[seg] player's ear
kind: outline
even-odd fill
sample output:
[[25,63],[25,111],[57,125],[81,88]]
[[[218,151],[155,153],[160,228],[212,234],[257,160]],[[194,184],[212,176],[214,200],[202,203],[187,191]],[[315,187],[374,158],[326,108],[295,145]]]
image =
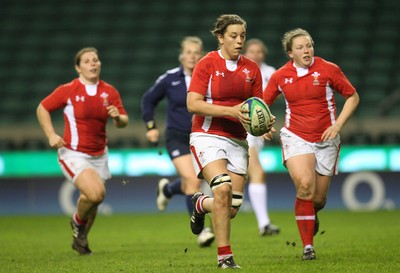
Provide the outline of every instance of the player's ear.
[[78,74],[82,73],[81,72],[81,70],[79,66],[77,65],[75,65],[75,69]]
[[220,46],[223,45],[223,35],[222,34],[218,34],[217,38]]

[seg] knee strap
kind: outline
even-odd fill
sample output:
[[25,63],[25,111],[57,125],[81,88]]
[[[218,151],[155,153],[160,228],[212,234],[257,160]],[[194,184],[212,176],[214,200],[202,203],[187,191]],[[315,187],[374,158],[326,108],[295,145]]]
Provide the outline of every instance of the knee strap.
[[212,179],[210,183],[210,186],[213,191],[220,186],[225,183],[231,184],[231,177],[227,174],[220,174]]
[[239,192],[233,192],[232,195],[232,205],[230,205],[234,208],[240,208],[241,204],[242,206],[243,200],[243,193]]

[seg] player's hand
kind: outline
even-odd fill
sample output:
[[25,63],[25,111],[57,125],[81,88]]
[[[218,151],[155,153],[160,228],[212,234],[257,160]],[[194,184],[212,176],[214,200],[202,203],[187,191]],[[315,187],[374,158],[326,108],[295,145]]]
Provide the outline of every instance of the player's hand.
[[321,137],[321,140],[324,141],[328,141],[334,139],[339,133],[343,126],[340,124],[336,123],[326,129],[323,133]]
[[154,143],[158,143],[159,141],[160,132],[159,131],[157,128],[153,128],[155,129],[151,129],[146,132],[146,137],[149,142]]
[[232,116],[236,118],[243,124],[249,124],[251,120],[250,121],[249,114],[247,113],[251,112],[247,109],[243,109],[242,107],[243,103],[239,103],[241,104],[236,105],[230,108],[234,111],[233,112]]
[[119,119],[118,118],[120,114],[117,107],[113,105],[111,105],[106,107],[108,116],[109,116],[115,119]]
[[56,134],[54,134],[49,137],[49,144],[51,148],[57,149],[63,147],[66,143],[62,137]]
[[273,127],[270,127],[270,130],[268,132],[261,136],[263,140],[266,140],[271,141],[273,138],[273,133],[277,132],[275,131],[277,130]]
[[[268,127],[268,131],[270,131],[273,127],[276,121],[276,117],[275,116],[271,114],[271,117],[270,122]],[[275,128],[274,131],[275,132],[276,132]]]

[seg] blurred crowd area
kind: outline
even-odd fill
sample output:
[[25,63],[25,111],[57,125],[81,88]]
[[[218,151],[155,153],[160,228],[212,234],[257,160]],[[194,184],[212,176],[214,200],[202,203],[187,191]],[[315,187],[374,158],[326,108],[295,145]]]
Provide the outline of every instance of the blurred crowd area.
[[[216,1],[155,0],[150,2],[142,0],[119,0],[115,1],[99,0],[78,1],[30,0],[2,0],[0,12],[0,78],[1,82],[0,119],[0,150],[16,150],[47,149],[47,142],[37,123],[35,111],[39,102],[59,85],[70,81],[77,76],[74,68],[73,57],[80,48],[90,46],[98,48],[102,64],[102,79],[114,85],[120,92],[131,121],[128,129],[118,130],[110,127],[109,134],[110,145],[114,148],[132,148],[148,146],[144,136],[146,130],[140,115],[140,100],[143,93],[152,85],[159,75],[178,65],[179,42],[186,35],[196,35],[203,39],[206,51],[216,50],[217,43],[209,31],[218,16],[227,13],[237,13],[248,22],[247,38],[258,38],[264,41],[269,49],[267,63],[278,68],[284,64],[287,60],[281,49],[281,38],[285,31],[300,27],[309,31],[315,41],[315,54],[339,65],[360,94],[361,103],[357,111],[342,132],[343,144],[400,144],[400,59],[396,54],[400,39],[400,2],[396,0],[294,0],[278,1],[274,0]],[[277,128],[283,122],[284,102],[280,99],[271,109],[278,119]],[[165,104],[160,104],[157,113],[158,125],[162,129],[164,118]],[[61,112],[53,118],[62,133],[62,116]],[[343,100],[338,96],[338,105],[343,105]],[[272,145],[279,145],[278,140],[273,140]]]

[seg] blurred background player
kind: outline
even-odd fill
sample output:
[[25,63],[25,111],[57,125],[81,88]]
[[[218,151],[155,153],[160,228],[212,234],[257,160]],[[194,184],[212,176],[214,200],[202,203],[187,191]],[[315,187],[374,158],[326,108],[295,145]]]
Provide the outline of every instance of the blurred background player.
[[[170,158],[179,176],[179,178],[171,182],[166,178],[160,179],[157,190],[157,206],[160,211],[165,210],[171,198],[175,195],[185,195],[187,208],[190,215],[193,209],[192,198],[193,194],[200,190],[202,180],[198,179],[195,172],[191,158],[189,146],[189,136],[191,132],[192,120],[192,114],[188,112],[186,104],[187,91],[191,78],[194,67],[203,55],[203,44],[200,38],[193,36],[187,36],[181,41],[179,58],[180,66],[169,70],[158,78],[153,86],[146,91],[142,98],[141,104],[142,116],[147,128],[146,139],[157,146],[160,136],[160,132],[156,125],[154,112],[158,104],[165,98],[168,100],[166,118],[166,147]],[[209,246],[213,241],[215,237],[211,229],[206,227],[198,237],[198,244],[202,247]]]
[[[355,89],[338,66],[319,57],[314,56],[314,41],[308,32],[299,28],[285,32],[282,41],[283,48],[290,60],[273,74],[264,92],[264,100],[270,106],[279,94],[283,94],[286,102],[286,109],[285,124],[280,133],[282,148],[283,161],[294,183],[296,190],[295,215],[298,228],[303,245],[303,260],[312,260],[316,259],[313,243],[313,237],[318,231],[320,225],[316,213],[325,206],[332,176],[338,173],[338,163],[340,147],[340,138],[339,133],[359,104],[359,96]],[[346,99],[339,116],[336,115],[336,105],[334,97],[335,90]]]
[[[279,227],[271,223],[268,211],[267,190],[267,185],[265,176],[265,172],[262,167],[259,157],[259,154],[264,145],[264,140],[263,136],[258,137],[248,134],[247,139],[249,147],[249,165],[248,169],[249,181],[248,189],[250,202],[257,218],[259,235],[264,236],[279,234],[280,230]],[[271,76],[275,72],[275,68],[266,64],[265,60],[268,54],[268,50],[265,44],[261,40],[254,38],[246,41],[243,55],[256,62],[260,68],[263,82],[263,91],[266,86]]]
[[241,268],[234,261],[230,242],[231,232],[231,218],[235,217],[242,203],[244,186],[247,179],[248,155],[248,145],[246,139],[247,134],[242,124],[250,122],[245,110],[240,107],[248,97],[262,97],[262,82],[260,70],[255,62],[251,61],[240,54],[246,40],[246,23],[240,16],[233,14],[225,14],[218,17],[211,32],[218,42],[218,50],[210,52],[198,62],[194,70],[187,97],[187,105],[190,112],[195,114],[193,119],[192,132],[190,136],[190,147],[197,175],[208,182],[213,193],[213,199],[199,191],[193,197],[194,208],[190,223],[191,229],[194,234],[200,233],[204,225],[205,214],[211,212],[213,228],[216,236],[218,251],[218,268]]
[[[112,85],[100,80],[101,64],[96,48],[82,48],[75,56],[75,68],[79,77],[68,83],[58,87],[40,103],[37,109],[37,117],[51,147],[58,149],[58,160],[63,173],[68,180],[72,181],[79,191],[76,211],[71,220],[71,226],[73,234],[72,248],[81,254],[92,254],[88,244],[87,236],[96,216],[97,209],[104,199],[106,190],[104,182],[111,177],[108,165],[108,151],[106,133],[106,124],[110,117],[117,128],[124,128],[128,123],[128,116],[123,106],[119,93]],[[50,113],[59,109],[64,109],[64,137],[60,136],[54,129]]]

